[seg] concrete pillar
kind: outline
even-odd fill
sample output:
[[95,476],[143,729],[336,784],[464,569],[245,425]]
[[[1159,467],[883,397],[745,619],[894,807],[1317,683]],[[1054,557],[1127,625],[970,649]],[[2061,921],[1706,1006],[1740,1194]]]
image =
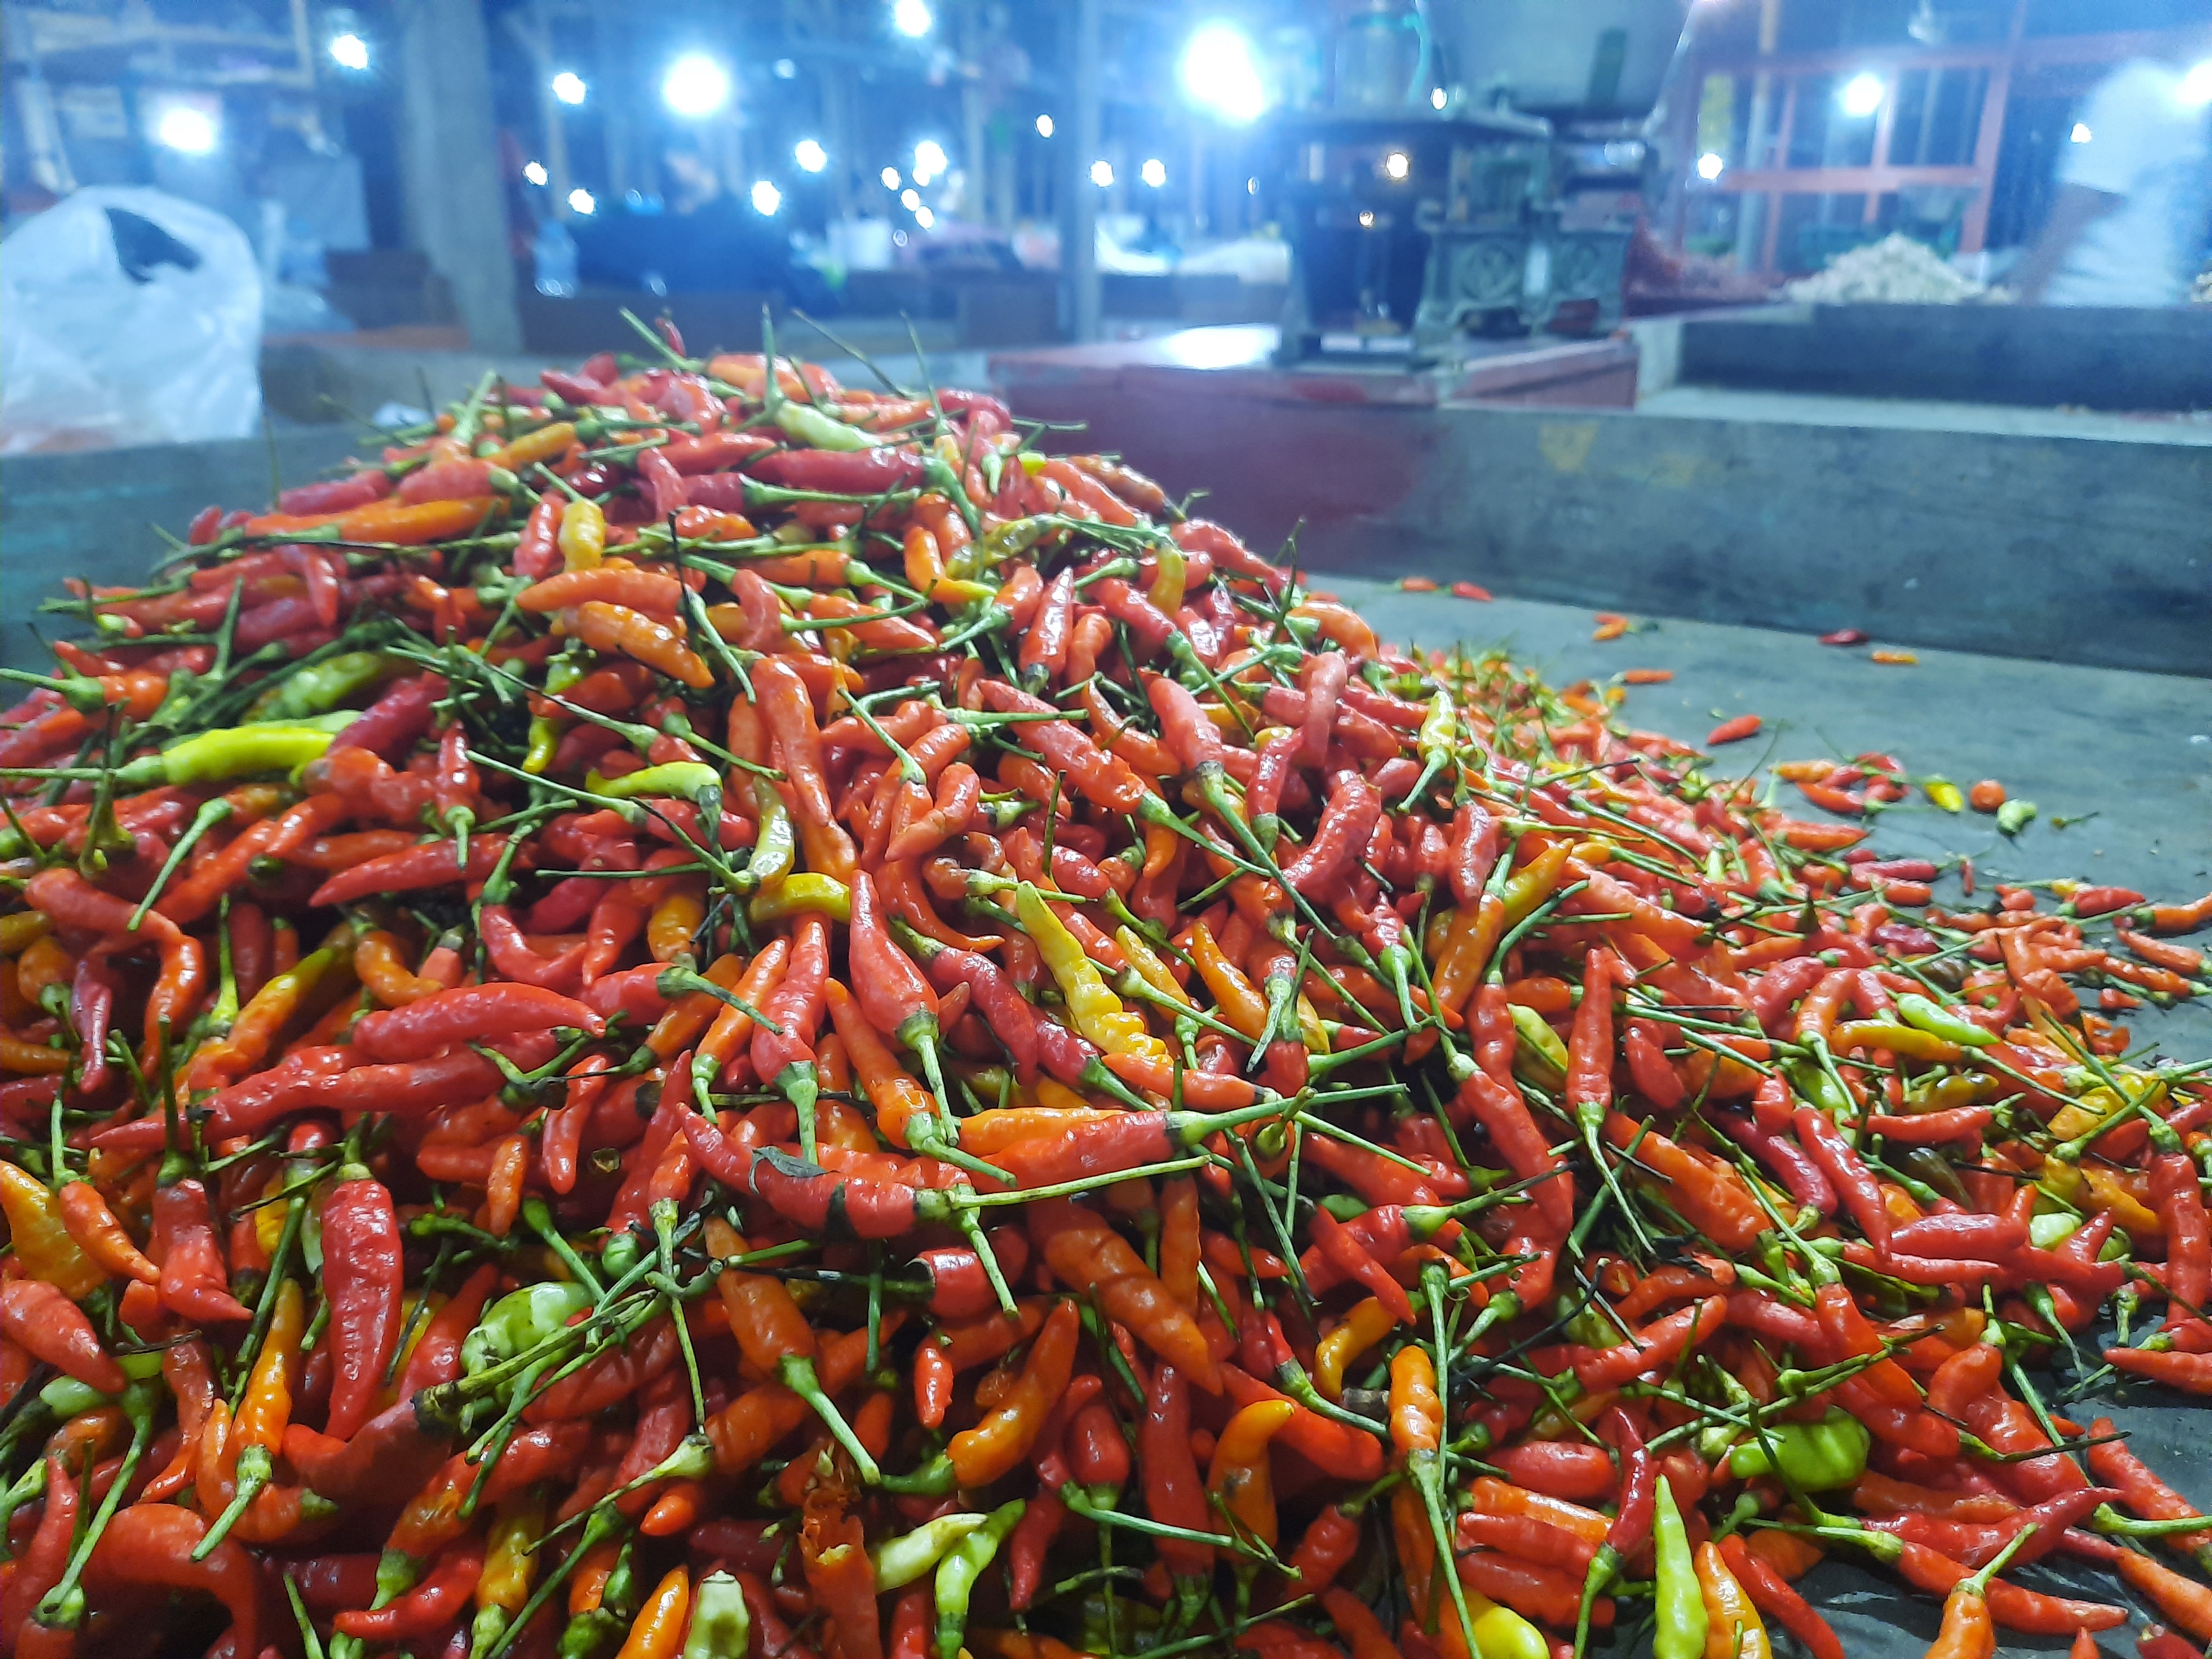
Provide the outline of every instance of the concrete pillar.
[[398,81],[404,93],[399,138],[410,236],[449,285],[473,349],[495,354],[520,351],[521,334],[515,295],[516,268],[508,249],[506,209],[498,170],[488,60],[488,40],[481,0],[403,0],[394,8],[399,26]]
[[1072,126],[1060,149],[1061,315],[1073,340],[1081,343],[1097,340],[1101,331],[1101,287],[1096,254],[1096,224],[1098,189],[1090,179],[1089,168],[1102,154],[1100,0],[1075,0],[1065,81],[1073,92]]

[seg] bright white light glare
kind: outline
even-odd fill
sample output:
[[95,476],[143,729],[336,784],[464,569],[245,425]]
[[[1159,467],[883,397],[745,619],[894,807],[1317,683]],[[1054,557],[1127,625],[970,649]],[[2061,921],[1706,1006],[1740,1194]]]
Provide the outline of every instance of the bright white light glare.
[[901,188],[902,176],[896,168],[886,167],[882,171],[879,176],[882,183],[886,189],[896,191]]
[[341,68],[356,72],[366,70],[369,67],[370,57],[367,43],[357,34],[349,32],[332,36],[327,46],[330,56]]
[[533,160],[525,164],[522,173],[527,182],[534,185],[543,186],[548,182],[548,173],[543,163]]
[[772,66],[772,72],[776,79],[789,81],[797,76],[797,65],[793,58],[782,58],[775,61]]
[[754,182],[750,193],[750,199],[755,210],[765,216],[772,216],[778,211],[782,198],[780,190],[770,180],[763,179]]
[[1103,188],[1109,186],[1113,184],[1115,176],[1114,170],[1109,161],[1101,159],[1093,162],[1089,170],[1089,176],[1095,185]]
[[927,0],[895,0],[893,9],[893,24],[899,33],[911,38],[919,38],[928,33],[933,24],[933,16]]
[[1725,166],[1724,160],[1719,154],[1709,152],[1699,156],[1697,164],[1697,171],[1699,177],[1707,181],[1716,180],[1722,175]]
[[2073,127],[2069,135],[2070,142],[2078,144],[2086,144],[2092,142],[2094,136],[2091,129],[2087,124],[2076,123]]
[[828,158],[825,149],[817,141],[810,137],[800,141],[794,146],[793,155],[797,165],[804,171],[810,173],[818,173],[823,170]]
[[1432,88],[1430,100],[1432,108],[1440,111],[1446,106],[1447,94],[1443,88]]
[[1140,169],[1140,177],[1144,184],[1153,188],[1164,187],[1166,179],[1166,173],[1164,163],[1158,158],[1146,160]]
[[1036,132],[1041,137],[1050,138],[1054,134],[1055,128],[1053,118],[1048,114],[1041,114],[1036,118],[1035,125]]
[[1887,97],[1887,86],[1881,76],[1871,71],[1865,71],[1855,76],[1844,85],[1838,95],[1844,113],[1855,118],[1867,118],[1879,111]]
[[914,176],[918,183],[927,185],[933,178],[944,173],[948,166],[947,157],[942,147],[933,140],[925,140],[916,145],[914,154]]
[[917,191],[912,188],[908,188],[902,191],[900,198],[901,204],[909,211],[918,211],[921,206],[921,198]]
[[2180,91],[2182,102],[2191,106],[2201,106],[2212,102],[2212,59],[2207,59],[2193,66],[2185,76]]
[[580,186],[572,190],[568,197],[568,203],[571,210],[579,215],[588,216],[595,211],[596,201],[589,191]]
[[1248,178],[1247,190],[1249,195],[1256,196],[1258,192],[1258,181],[1256,177]]
[[554,76],[550,83],[550,89],[556,100],[565,105],[580,106],[585,102],[587,95],[587,86],[582,78],[573,71],[564,70]]
[[1181,61],[1180,77],[1186,96],[1224,120],[1243,125],[1256,118],[1265,107],[1266,95],[1248,39],[1240,30],[1224,21],[1203,24],[1190,38]]
[[933,227],[934,218],[933,211],[925,206],[915,210],[915,216],[917,225],[923,229],[928,229]]
[[157,119],[155,139],[166,147],[186,155],[206,155],[216,148],[218,135],[215,122],[204,110],[187,105],[175,104],[165,109]]
[[1401,151],[1391,151],[1385,156],[1383,170],[1387,177],[1395,181],[1402,181],[1408,177],[1410,170],[1410,157],[1407,153]]
[[665,103],[678,114],[695,117],[710,114],[721,107],[729,97],[730,84],[726,70],[712,58],[692,53],[678,59],[670,67],[661,88]]

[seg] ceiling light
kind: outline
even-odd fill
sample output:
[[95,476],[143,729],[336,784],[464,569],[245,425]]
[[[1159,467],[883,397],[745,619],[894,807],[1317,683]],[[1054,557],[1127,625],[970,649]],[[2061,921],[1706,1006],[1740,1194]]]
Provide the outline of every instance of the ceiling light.
[[213,152],[218,143],[218,129],[215,119],[204,109],[191,104],[173,103],[165,107],[158,117],[154,137],[161,145],[182,154],[198,155]]
[[1055,125],[1053,118],[1048,114],[1041,114],[1036,117],[1035,125],[1037,134],[1042,137],[1049,138],[1054,135]]
[[2094,137],[2092,130],[2086,123],[2075,123],[2072,129],[2069,137],[2070,142],[2078,144],[2086,144],[2092,142]]
[[1394,181],[1404,181],[1410,174],[1410,157],[1406,152],[1395,150],[1389,153],[1384,159],[1383,172],[1388,178]]
[[1871,116],[1880,110],[1887,94],[1887,85],[1881,76],[1870,70],[1857,74],[1844,85],[1838,97],[1846,115],[1862,118]]
[[894,27],[901,34],[917,39],[928,33],[933,24],[933,14],[926,0],[896,0],[891,13]]
[[763,179],[754,182],[750,193],[750,199],[755,210],[765,216],[772,216],[777,212],[782,198],[781,191],[770,180]]
[[1164,163],[1158,158],[1146,160],[1140,169],[1140,178],[1145,185],[1156,189],[1164,186],[1166,180],[1166,173]]
[[923,206],[915,210],[915,216],[917,225],[923,229],[928,229],[933,227],[934,215],[929,208]]
[[1101,159],[1093,162],[1089,170],[1089,175],[1093,184],[1102,188],[1109,186],[1113,184],[1115,176],[1114,170],[1109,161]]
[[2191,106],[2201,106],[2212,102],[2212,59],[2207,59],[2193,66],[2184,77],[2179,95],[2184,103]]
[[585,103],[587,94],[587,86],[582,78],[573,71],[564,70],[554,75],[550,83],[550,89],[558,102],[571,106],[578,106]]
[[1204,24],[1192,36],[1181,59],[1180,79],[1187,97],[1224,120],[1238,124],[1249,123],[1266,107],[1266,94],[1247,38],[1239,29],[1224,21]]
[[1431,90],[1430,100],[1432,108],[1441,111],[1445,107],[1448,100],[1446,93],[1443,88],[1437,88]]
[[793,155],[797,165],[804,171],[810,173],[819,173],[826,166],[827,154],[821,143],[811,137],[800,140],[794,147]]
[[917,191],[912,188],[908,188],[902,191],[900,198],[901,204],[909,211],[917,211],[921,206],[921,198]]
[[898,170],[893,167],[886,167],[882,171],[879,176],[882,183],[886,189],[896,191],[902,186],[902,176]]
[[596,200],[587,190],[580,186],[572,190],[568,198],[568,204],[573,211],[580,215],[589,216],[595,212]]
[[543,163],[534,160],[526,163],[523,169],[523,175],[528,183],[543,187],[548,181],[548,173]]
[[1700,155],[1696,165],[1697,175],[1707,181],[1717,180],[1723,173],[1725,166],[1724,158],[1717,153],[1708,152]]
[[367,71],[370,63],[370,55],[367,43],[358,33],[345,32],[333,36],[328,43],[327,49],[331,57],[341,68],[356,72]]
[[677,60],[669,69],[662,84],[662,95],[669,108],[682,116],[702,117],[716,112],[726,102],[730,89],[728,75],[720,64],[704,55],[689,54]]

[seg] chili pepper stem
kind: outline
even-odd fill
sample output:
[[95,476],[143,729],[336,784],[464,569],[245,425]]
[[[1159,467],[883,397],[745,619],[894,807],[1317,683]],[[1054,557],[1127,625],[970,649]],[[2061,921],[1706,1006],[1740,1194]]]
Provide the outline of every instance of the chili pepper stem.
[[777,1362],[778,1380],[811,1407],[832,1436],[852,1458],[866,1486],[883,1485],[884,1477],[878,1463],[822,1387],[811,1357],[788,1353]]
[[258,1445],[248,1445],[239,1454],[236,1468],[236,1486],[234,1497],[221,1515],[217,1516],[192,1553],[193,1561],[204,1561],[227,1536],[273,1476],[273,1461],[267,1449]]

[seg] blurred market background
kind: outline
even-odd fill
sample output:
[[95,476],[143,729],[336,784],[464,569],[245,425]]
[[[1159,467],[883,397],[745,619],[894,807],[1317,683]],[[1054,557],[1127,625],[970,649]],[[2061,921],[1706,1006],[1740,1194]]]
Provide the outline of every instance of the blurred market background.
[[[2212,672],[2212,554],[2204,530],[2212,426],[2212,285],[2198,276],[2212,234],[2212,0],[45,0],[1,5],[6,243],[0,246],[0,523],[12,641],[30,587],[90,546],[144,553],[144,526],[374,450],[374,431],[462,394],[489,368],[527,384],[539,367],[637,343],[622,313],[670,315],[696,349],[779,347],[866,372],[995,386],[1024,416],[1089,422],[1095,442],[1192,488],[1262,539],[1300,532],[1313,562],[1438,566],[1534,598],[1573,592],[1718,620],[1789,623],[1940,605],[1980,647]],[[2084,164],[2149,147],[2186,275],[2151,294],[2045,305],[2063,249],[2151,210]],[[2165,127],[2138,131],[2132,89],[2148,76]],[[1985,547],[2039,550],[1990,581]],[[2084,588],[2112,594],[2109,629],[2082,616]],[[152,444],[118,476],[100,449]]]

